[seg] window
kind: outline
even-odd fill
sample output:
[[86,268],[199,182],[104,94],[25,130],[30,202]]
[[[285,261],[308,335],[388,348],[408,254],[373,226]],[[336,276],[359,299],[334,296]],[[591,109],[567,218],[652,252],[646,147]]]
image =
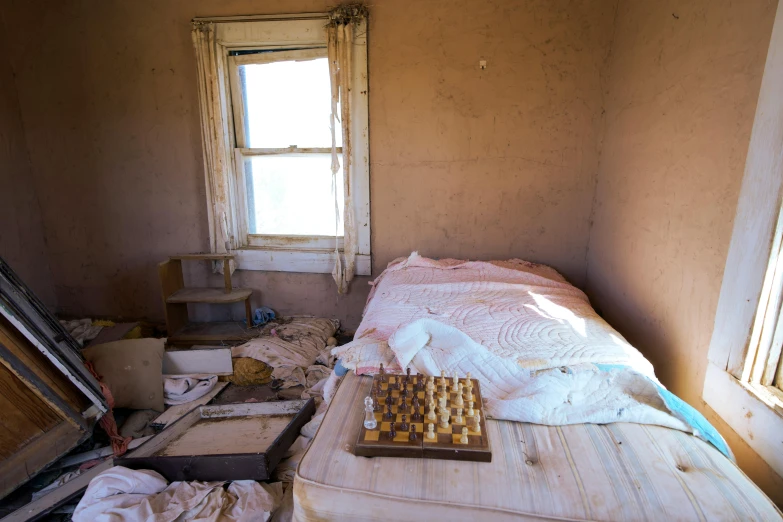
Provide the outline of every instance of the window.
[[[366,22],[356,31],[351,49],[349,89],[350,123],[346,128],[351,137],[351,147],[343,151],[343,124],[335,119],[335,151],[340,164],[334,176],[331,123],[332,105],[332,84],[327,49],[326,14],[308,14],[287,16],[202,19],[194,20],[194,40],[199,65],[200,95],[210,218],[211,247],[215,252],[234,252],[240,269],[331,273],[336,262],[335,248],[343,256],[347,221],[356,227],[351,236],[356,257],[356,274],[370,274],[369,177],[367,100]],[[343,167],[348,160],[352,168],[347,184]],[[341,98],[337,104],[338,119],[343,110]],[[350,211],[354,220],[345,220]]]
[[780,316],[783,291],[783,215],[781,200],[783,193],[783,176],[780,171],[783,160],[783,98],[779,95],[783,87],[783,53],[775,51],[783,47],[783,9],[778,8],[757,105],[728,255],[726,261],[710,346],[702,396],[707,404],[777,473],[783,475],[783,405],[781,355],[783,340],[783,321]]

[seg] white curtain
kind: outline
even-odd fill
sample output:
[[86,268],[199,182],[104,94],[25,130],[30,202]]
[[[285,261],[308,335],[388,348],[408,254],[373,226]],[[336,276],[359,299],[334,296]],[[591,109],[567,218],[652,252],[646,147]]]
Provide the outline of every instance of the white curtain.
[[[193,22],[192,37],[197,59],[199,97],[204,161],[209,206],[209,221],[211,244],[211,251],[215,253],[225,253],[233,248],[233,239],[228,219],[230,211],[229,186],[229,157],[225,154],[229,148],[227,131],[226,110],[221,92],[225,87],[216,73],[219,69],[217,65],[218,57],[214,23]],[[218,270],[222,272],[222,263],[216,263]]]
[[340,162],[336,147],[336,124],[340,123],[342,131],[342,161],[344,180],[344,235],[343,250],[345,262],[342,262],[336,236],[335,243],[335,264],[332,274],[337,284],[339,294],[345,293],[355,273],[357,246],[357,227],[353,201],[354,191],[354,181],[352,163],[351,106],[350,92],[352,77],[351,67],[355,25],[366,17],[366,8],[360,5],[339,6],[331,12],[327,29],[328,51],[332,99],[331,110],[332,148],[332,170],[336,217],[335,237],[340,218],[337,197],[336,183]]

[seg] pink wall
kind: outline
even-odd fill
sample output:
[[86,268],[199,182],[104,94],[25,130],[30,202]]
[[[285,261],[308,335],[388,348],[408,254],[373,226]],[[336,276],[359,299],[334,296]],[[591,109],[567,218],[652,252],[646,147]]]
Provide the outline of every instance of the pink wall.
[[[400,1],[373,1],[369,35],[370,78],[372,241],[375,275],[391,260],[417,249],[424,255],[466,257],[483,259],[517,257],[553,264],[580,286],[584,281],[589,218],[597,163],[600,122],[601,70],[608,51],[615,1]],[[274,2],[194,0],[117,0],[101,2],[51,1],[42,9],[40,3],[11,0],[3,8],[45,230],[59,307],[63,313],[163,318],[155,264],[173,253],[204,250],[208,245],[194,55],[189,35],[193,16],[322,11],[334,3],[323,0]],[[351,294],[338,299],[329,275],[243,272],[239,282],[261,291],[256,300],[284,312],[337,316],[350,326],[357,326],[368,289],[364,277],[355,282]],[[485,72],[477,69],[482,57],[490,64]],[[204,278],[199,268],[192,279]]]
[[777,2],[720,2],[702,0],[685,3],[673,0],[650,2],[623,0],[619,5],[606,100],[606,127],[596,192],[588,258],[588,293],[610,322],[652,361],[659,377],[673,392],[705,413],[727,439],[741,466],[779,505],[783,505],[783,481],[701,400],[708,350],[750,136]]
[[8,50],[4,36],[0,30],[0,255],[37,295],[47,306],[56,307],[56,299],[45,244],[39,202],[36,194],[13,75],[8,59]]

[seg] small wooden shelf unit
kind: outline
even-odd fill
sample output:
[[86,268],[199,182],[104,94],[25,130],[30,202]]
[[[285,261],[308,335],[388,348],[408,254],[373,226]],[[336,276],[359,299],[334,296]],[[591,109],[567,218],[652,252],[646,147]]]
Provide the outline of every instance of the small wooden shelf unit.
[[[217,341],[244,341],[254,336],[247,333],[247,328],[252,325],[252,315],[250,303],[251,289],[232,287],[230,263],[235,257],[230,254],[184,254],[172,256],[158,266],[165,311],[169,344],[188,344],[213,343]],[[189,322],[187,303],[229,304],[243,301],[245,305],[246,325],[236,322],[194,323]],[[184,260],[223,261],[224,288],[202,287],[185,287],[182,266]]]

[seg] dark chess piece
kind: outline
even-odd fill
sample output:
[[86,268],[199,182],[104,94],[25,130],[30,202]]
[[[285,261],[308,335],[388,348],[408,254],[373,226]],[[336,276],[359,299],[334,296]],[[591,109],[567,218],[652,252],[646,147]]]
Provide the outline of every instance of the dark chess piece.
[[424,383],[425,379],[421,374],[416,377],[416,381],[415,390],[421,390],[425,388],[425,387]]
[[387,395],[385,399],[385,403],[387,406],[391,406],[394,402],[394,400],[392,396],[392,391],[390,388],[387,393]]
[[403,384],[403,388],[401,394],[402,397],[407,398],[409,394],[408,390],[408,386],[407,382],[404,382]]
[[416,427],[415,425],[411,425],[411,429],[409,435],[409,440],[411,441],[415,441],[417,440]]
[[414,405],[412,417],[412,421],[417,422],[421,421],[422,420],[422,416],[419,410],[418,404]]
[[382,411],[382,408],[378,400],[378,398],[376,394],[373,398],[373,411],[378,412]]
[[395,427],[395,423],[391,421],[390,426],[388,436],[390,439],[394,439],[396,435]]
[[401,412],[407,412],[408,408],[405,397],[402,397],[400,402],[399,404],[398,411]]
[[409,429],[409,425],[407,421],[407,415],[403,414],[402,417],[402,421],[400,425],[400,430],[402,431],[406,431]]
[[383,364],[384,363],[380,363],[379,370],[379,374],[382,376],[386,375],[385,374],[385,370]]
[[391,405],[387,405],[387,410],[383,417],[386,421],[387,420],[394,418],[394,414],[392,413],[392,409]]
[[419,404],[420,406],[418,395],[414,393],[412,401],[412,405],[414,408],[418,408]]

